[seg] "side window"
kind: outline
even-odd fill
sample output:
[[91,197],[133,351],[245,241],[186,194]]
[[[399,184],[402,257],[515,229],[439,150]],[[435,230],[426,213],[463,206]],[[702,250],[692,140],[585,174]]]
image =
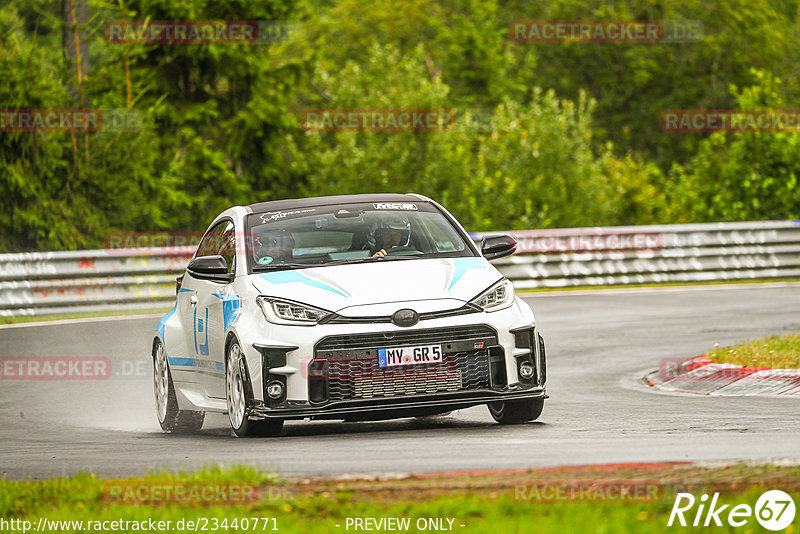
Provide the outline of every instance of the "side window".
[[235,241],[235,234],[233,222],[228,221],[227,225],[223,230],[221,238],[220,247],[217,253],[218,254],[224,257],[228,265],[228,273],[234,272],[235,262],[235,254],[236,250]]
[[219,255],[223,256],[228,264],[228,272],[233,272],[235,259],[235,237],[234,224],[228,220],[223,220],[211,228],[201,241],[195,254],[195,257],[214,255]]
[[220,221],[209,230],[201,241],[195,254],[195,257],[214,255],[218,253],[222,240],[222,236],[225,229],[230,223],[229,221]]

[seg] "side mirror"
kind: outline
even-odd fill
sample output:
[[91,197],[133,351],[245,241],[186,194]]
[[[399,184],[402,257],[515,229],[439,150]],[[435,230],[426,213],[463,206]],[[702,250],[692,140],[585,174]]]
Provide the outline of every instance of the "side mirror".
[[228,272],[228,265],[226,260],[221,255],[212,255],[210,256],[203,256],[192,259],[187,266],[187,272],[195,278],[209,280],[224,282],[231,282],[233,279],[233,274]]
[[511,235],[500,235],[496,236],[486,236],[482,238],[481,247],[481,252],[484,257],[489,260],[499,258],[513,254],[517,247],[517,242]]

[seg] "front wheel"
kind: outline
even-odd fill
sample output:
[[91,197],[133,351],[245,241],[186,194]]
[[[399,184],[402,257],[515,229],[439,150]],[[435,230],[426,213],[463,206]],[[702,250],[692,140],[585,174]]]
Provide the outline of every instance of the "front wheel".
[[229,419],[234,433],[239,437],[266,437],[279,435],[283,427],[283,420],[250,420],[248,416],[248,406],[253,400],[252,388],[241,348],[235,339],[229,346],[226,364],[226,396]]
[[487,404],[490,412],[495,421],[501,424],[516,424],[529,422],[537,419],[542,414],[544,403],[544,399],[541,398],[537,399],[524,399],[512,401],[496,402]]
[[169,367],[165,350],[160,340],[156,340],[153,353],[154,369],[154,390],[158,420],[163,431],[174,433],[192,433],[200,430],[204,421],[204,412],[200,411],[179,410],[176,394]]

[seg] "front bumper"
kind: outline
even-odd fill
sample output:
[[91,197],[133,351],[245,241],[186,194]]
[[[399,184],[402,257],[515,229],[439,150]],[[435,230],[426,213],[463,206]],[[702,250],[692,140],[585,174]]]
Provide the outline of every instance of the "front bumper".
[[440,393],[409,398],[390,397],[331,402],[322,406],[313,406],[309,403],[290,404],[284,407],[267,407],[261,402],[256,402],[250,409],[249,415],[251,419],[268,419],[343,418],[356,414],[361,416],[376,415],[383,415],[387,418],[400,417],[415,410],[442,408],[453,410],[494,402],[528,399],[547,398],[544,387],[536,387],[517,391],[512,390],[506,391],[483,390]]
[[[332,324],[304,327],[239,322],[237,335],[243,342],[254,393],[248,414],[252,419],[276,418],[288,419],[319,418],[355,419],[358,414],[384,414],[382,418],[405,417],[416,410],[422,412],[447,411],[486,403],[520,399],[545,397],[544,350],[531,340],[538,338],[533,315],[529,307],[518,299],[513,306],[496,312],[486,312],[424,320],[414,328],[403,329],[390,324]],[[377,366],[375,349],[385,343],[351,346],[346,338],[334,347],[320,347],[321,340],[344,337],[386,336],[386,339],[441,329],[462,329],[466,327],[493,330],[491,337],[484,332],[473,337],[456,340],[442,338],[444,356],[454,358],[457,373],[467,372],[452,382],[453,376],[446,373],[435,380],[445,380],[445,387],[417,388],[400,384],[399,380],[387,381]],[[318,371],[341,377],[342,368],[335,369],[333,363],[352,358],[362,360],[361,365],[349,368],[354,383],[348,391],[360,390],[360,394],[346,396],[342,387],[317,388],[327,380],[319,380]],[[517,372],[520,362],[532,360],[542,362],[542,373],[529,380],[522,379]],[[263,388],[275,381],[284,383],[286,395],[279,399],[269,399]],[[478,361],[469,352],[485,351],[486,365],[463,368]],[[476,370],[486,371],[487,365],[491,371],[488,380],[476,380]],[[411,346],[439,343],[435,341],[417,340],[404,344]],[[319,370],[314,364],[325,359],[330,363]],[[365,359],[373,359],[372,367],[362,367]]]

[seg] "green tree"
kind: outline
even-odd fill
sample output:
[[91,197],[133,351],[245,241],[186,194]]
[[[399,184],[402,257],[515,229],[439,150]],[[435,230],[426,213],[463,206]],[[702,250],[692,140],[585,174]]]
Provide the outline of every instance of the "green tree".
[[[471,230],[610,224],[629,224],[642,220],[651,222],[661,215],[654,185],[660,175],[654,166],[640,163],[631,156],[618,161],[607,144],[595,153],[592,141],[592,112],[594,103],[583,94],[577,103],[558,99],[554,92],[534,89],[524,105],[507,98],[493,109],[455,109],[457,120],[447,131],[409,132],[342,131],[328,132],[305,132],[292,138],[292,149],[298,172],[307,176],[305,194],[314,195],[385,191],[415,191],[441,201]],[[343,68],[317,69],[312,84],[320,97],[309,106],[336,109],[443,109],[451,104],[450,89],[431,69],[425,47],[419,44],[412,52],[403,54],[394,45],[371,45],[366,61],[349,61]]]
[[[800,218],[800,139],[796,133],[732,133],[718,132],[701,141],[697,153],[685,167],[676,164],[672,172],[673,186],[667,190],[672,199],[670,218],[682,222],[711,221],[779,220]],[[756,84],[740,90],[734,85],[730,89],[741,110],[775,110],[786,109],[781,96],[781,80],[764,71],[752,70],[751,74]]]

